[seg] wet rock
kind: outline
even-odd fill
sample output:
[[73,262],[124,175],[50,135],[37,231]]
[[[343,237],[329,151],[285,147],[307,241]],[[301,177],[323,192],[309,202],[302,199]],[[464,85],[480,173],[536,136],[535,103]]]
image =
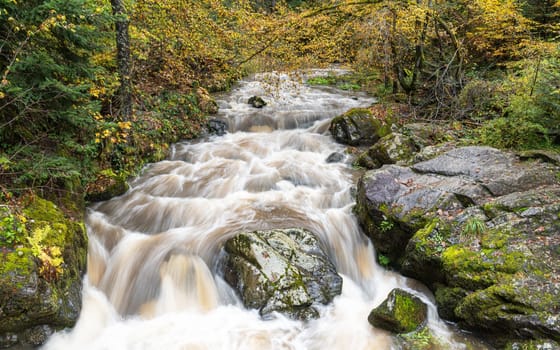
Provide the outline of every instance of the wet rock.
[[[0,347],[23,344],[36,346],[42,344],[53,331],[73,326],[77,319],[81,308],[81,297],[82,279],[86,264],[87,237],[84,227],[75,220],[67,218],[63,212],[51,202],[34,197],[22,213],[28,220],[28,229],[30,237],[49,258],[39,254],[33,247],[23,244],[17,249],[7,249],[0,251]],[[63,260],[60,271],[56,271],[48,259],[58,256],[54,252],[59,249]]]
[[418,330],[408,333],[402,334],[396,337],[397,349],[404,350],[419,350],[442,349],[446,349],[446,347],[439,343],[439,339],[432,333],[428,327],[424,326]]
[[417,297],[401,289],[393,289],[382,303],[371,311],[368,317],[369,323],[375,327],[381,328],[394,333],[408,333],[418,329],[425,324],[427,317],[427,305]]
[[248,104],[255,108],[262,108],[268,104],[260,97],[258,96],[253,96],[248,99]]
[[208,132],[210,135],[214,135],[221,136],[226,134],[228,130],[228,125],[225,121],[218,119],[210,119],[208,122],[207,129],[208,127]]
[[367,234],[373,239],[376,249],[382,254],[390,258],[393,263],[399,261],[405,248],[413,234],[427,224],[437,211],[454,212],[461,210],[477,201],[481,201],[489,195],[483,186],[458,177],[449,179],[437,175],[425,174],[417,174],[409,168],[390,165],[377,170],[367,171],[358,183],[357,204],[355,210]]
[[341,162],[345,159],[345,155],[339,152],[333,152],[327,157],[326,162],[329,163],[336,163]]
[[560,167],[539,161],[521,161],[513,154],[486,147],[465,147],[452,150],[430,160],[407,167],[392,165],[366,172],[358,184],[357,204],[355,211],[365,231],[373,241],[378,252],[390,258],[390,264],[406,275],[420,280],[430,287],[435,295],[440,315],[484,336],[501,348],[507,341],[528,339],[558,341],[560,337],[560,287],[560,186],[559,181]]
[[375,118],[369,109],[361,108],[356,108],[334,118],[331,123],[329,129],[332,135],[337,142],[347,145],[354,146],[364,145],[368,146],[373,144],[390,132],[390,126],[383,121]]
[[451,350],[457,348],[457,343],[462,343],[461,349],[470,350],[495,350],[495,348],[477,338],[464,333],[459,332],[455,333],[453,341],[455,344],[443,334],[435,334],[426,324],[413,332],[403,334],[399,334],[394,338],[396,343],[396,349],[403,350]]
[[303,229],[282,229],[278,230],[247,232],[243,232],[228,240],[225,245],[226,255],[223,262],[223,267],[225,280],[238,292],[246,307],[259,309],[260,314],[265,317],[269,317],[274,312],[279,312],[296,319],[309,319],[319,316],[314,304],[327,304],[337,295],[341,293],[342,279],[336,272],[335,268],[321,248],[318,241],[311,232]]

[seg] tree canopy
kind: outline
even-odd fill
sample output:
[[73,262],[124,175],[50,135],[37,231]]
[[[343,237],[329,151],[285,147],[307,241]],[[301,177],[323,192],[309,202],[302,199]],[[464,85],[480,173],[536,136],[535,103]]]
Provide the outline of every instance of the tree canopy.
[[[239,0],[164,0],[54,0],[40,1],[0,0],[0,176],[6,189],[15,190],[33,186],[68,187],[70,183],[86,186],[104,171],[126,174],[139,166],[137,159],[156,159],[165,153],[168,142],[196,135],[207,113],[200,109],[201,88],[213,91],[226,89],[237,79],[252,72],[274,69],[284,70],[340,64],[347,65],[359,73],[358,82],[371,91],[409,104],[417,117],[442,120],[464,120],[482,128],[484,141],[508,147],[511,143],[494,141],[514,136],[492,134],[489,130],[531,130],[532,139],[552,140],[557,132],[559,104],[559,34],[560,2],[551,0],[449,0],[405,0],[393,1],[371,0]],[[118,44],[117,35],[124,28],[129,32],[128,53]],[[122,101],[128,93],[130,101]]]

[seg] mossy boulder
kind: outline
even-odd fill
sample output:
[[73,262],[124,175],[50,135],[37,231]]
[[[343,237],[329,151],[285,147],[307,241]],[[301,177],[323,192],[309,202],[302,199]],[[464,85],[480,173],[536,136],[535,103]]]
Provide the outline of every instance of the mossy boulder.
[[[409,241],[416,232],[423,228],[437,216],[438,211],[449,213],[457,212],[472,204],[472,200],[479,200],[487,195],[486,190],[480,185],[458,178],[454,179],[448,183],[444,183],[443,178],[437,176],[418,174],[409,168],[393,165],[389,165],[377,170],[368,171],[359,179],[357,194],[357,204],[354,209],[366,233],[373,241],[378,252],[390,258],[392,265],[400,265],[403,254]],[[454,191],[448,190],[453,186]]]
[[453,342],[448,338],[443,335],[439,336],[426,325],[409,333],[399,334],[395,337],[395,348],[401,350],[452,350],[457,348],[457,343],[461,343],[462,345],[461,349],[470,350],[492,350],[495,349],[480,340],[468,335],[457,332],[454,337]]
[[447,128],[441,126],[436,123],[414,122],[416,123],[409,123],[404,125],[399,129],[399,133],[410,137],[419,148],[423,148],[431,145],[435,145],[451,141],[457,137]]
[[431,331],[427,326],[425,326],[412,332],[402,334],[396,337],[396,342],[398,345],[398,349],[405,350],[420,350],[443,349],[447,348],[441,344],[438,339]]
[[306,230],[294,228],[264,231],[243,232],[228,240],[225,245],[225,257],[222,264],[225,280],[238,292],[246,307],[258,309],[261,315],[266,318],[274,312],[279,312],[296,319],[308,319],[317,317],[318,313],[314,305],[319,304],[327,304],[337,295],[341,294],[342,284],[342,278],[337,274],[334,266],[322,249],[318,241],[312,233]]
[[375,118],[370,110],[365,108],[356,108],[334,118],[331,122],[329,129],[332,135],[336,141],[342,144],[353,146],[368,146],[372,145],[382,137],[390,133],[391,125],[383,120]]
[[368,317],[368,321],[372,326],[384,329],[394,333],[408,333],[418,329],[425,324],[427,317],[427,305],[417,297],[401,289],[393,289],[382,303],[371,311]]
[[457,144],[452,141],[432,145],[422,146],[419,151],[413,157],[411,161],[412,164],[421,162],[429,160],[437,157],[456,148],[457,148]]
[[437,125],[429,123],[410,123],[402,126],[396,130],[384,136],[366,151],[360,154],[357,158],[354,164],[369,169],[376,169],[386,164],[409,165],[419,161],[427,160],[432,158],[451,149],[450,146],[455,137],[452,133],[445,132],[443,128]]
[[406,275],[424,282],[434,293],[440,315],[486,338],[498,347],[504,347],[507,342],[515,340],[522,342],[532,340],[558,342],[560,338],[560,288],[560,197],[559,168],[551,162],[523,161],[513,154],[486,147],[466,147],[450,151],[433,159],[407,167],[389,166],[366,172],[358,184],[357,204],[355,210],[362,226],[374,243],[379,253],[389,257],[392,266]]
[[372,146],[363,154],[359,156],[356,162],[357,165],[370,169],[380,168],[382,165],[391,164],[405,165],[410,163],[419,148],[411,137],[398,133],[391,133],[383,137]]
[[78,220],[69,218],[63,211],[51,202],[37,197],[26,199],[26,205],[23,214],[27,221],[26,228],[27,238],[15,247],[2,249],[0,253],[0,347],[22,344],[41,345],[53,331],[73,326],[77,319],[81,308],[81,298],[82,278],[86,268],[87,239],[85,228]]

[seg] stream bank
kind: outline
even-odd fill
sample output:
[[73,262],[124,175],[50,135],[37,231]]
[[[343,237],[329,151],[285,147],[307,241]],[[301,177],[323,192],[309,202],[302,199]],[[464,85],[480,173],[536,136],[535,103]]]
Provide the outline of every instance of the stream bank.
[[[421,123],[404,124],[391,130],[366,110],[359,113],[347,113],[334,120],[339,142],[351,145],[364,144],[368,146],[362,153],[358,152],[354,164],[369,168],[358,182],[356,213],[365,232],[374,242],[380,263],[426,284],[434,294],[440,316],[478,334],[499,348],[556,349],[560,340],[560,219],[560,155],[551,151],[507,152],[484,146],[460,146],[457,140],[450,141],[448,130]],[[381,135],[374,140],[362,137],[355,126],[358,115],[361,123],[368,123],[376,129],[367,133]]]

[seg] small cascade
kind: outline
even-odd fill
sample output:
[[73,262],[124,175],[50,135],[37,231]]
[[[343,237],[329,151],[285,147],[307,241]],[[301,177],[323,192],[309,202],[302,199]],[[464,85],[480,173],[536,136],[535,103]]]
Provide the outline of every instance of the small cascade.
[[140,308],[140,314],[144,317],[152,318],[161,315],[172,312],[192,311],[195,312],[207,312],[218,306],[218,296],[217,287],[210,271],[204,262],[197,256],[178,254],[172,254],[167,261],[163,262],[160,268],[160,276],[161,282],[159,295],[156,300],[145,304]]

